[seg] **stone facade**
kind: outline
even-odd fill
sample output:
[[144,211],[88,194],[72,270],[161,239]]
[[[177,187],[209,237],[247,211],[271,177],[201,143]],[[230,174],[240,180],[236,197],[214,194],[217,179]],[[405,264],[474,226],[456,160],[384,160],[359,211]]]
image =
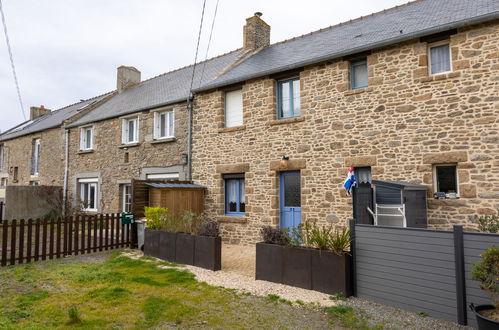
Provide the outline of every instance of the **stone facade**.
[[[73,198],[78,198],[78,178],[99,178],[99,200],[98,211],[105,213],[122,212],[120,201],[120,184],[129,184],[132,179],[145,179],[146,173],[179,173],[179,180],[185,180],[186,167],[182,155],[187,153],[187,114],[186,103],[139,112],[125,117],[139,116],[139,143],[128,145],[122,145],[122,118],[116,118],[100,121],[83,127],[93,126],[93,149],[89,151],[80,151],[80,127],[70,128],[68,191]],[[154,111],[173,110],[175,121],[175,139],[157,140],[153,139]]]
[[[3,169],[0,173],[0,177],[8,177],[8,185],[28,185],[32,182],[36,182],[42,185],[49,185],[62,186],[64,178],[64,131],[59,128],[55,128],[31,134],[0,142],[4,147],[4,152]],[[41,143],[38,175],[31,175],[32,144],[35,139],[40,139]],[[13,177],[17,167],[17,180]]]
[[[352,216],[351,197],[346,196],[342,184],[349,166],[371,166],[373,179],[406,181],[428,185],[428,221],[430,227],[447,229],[454,224],[462,224],[469,228],[476,226],[471,220],[474,215],[499,213],[499,21],[460,29],[450,37],[453,70],[449,73],[431,76],[428,72],[428,44],[417,39],[375,50],[368,57],[368,88],[349,90],[349,63],[340,59],[305,67],[299,73],[301,89],[301,117],[276,120],[276,80],[268,76],[244,82],[243,87],[244,126],[224,129],[224,92],[219,90],[198,94],[194,115],[193,148],[193,180],[208,187],[206,201],[206,216],[222,223],[222,235],[227,242],[249,244],[259,240],[259,231],[262,225],[279,225],[279,171],[300,169],[302,221],[315,220],[342,225]],[[246,216],[228,217],[224,215],[224,186],[223,177],[224,173],[245,173]],[[433,164],[457,163],[460,199],[433,200]],[[287,163],[280,161],[284,155],[291,157]]]

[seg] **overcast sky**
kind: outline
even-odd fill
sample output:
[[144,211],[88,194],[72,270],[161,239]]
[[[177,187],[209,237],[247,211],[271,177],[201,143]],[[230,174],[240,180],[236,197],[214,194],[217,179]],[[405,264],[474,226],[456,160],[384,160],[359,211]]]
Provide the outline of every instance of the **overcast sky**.
[[[29,118],[29,106],[42,105],[52,110],[116,89],[116,68],[121,65],[131,65],[140,70],[144,79],[193,63],[203,0],[2,0],[3,6],[26,114]],[[247,18],[257,11],[264,12],[262,17],[271,27],[271,42],[280,41],[401,4],[408,0],[300,0],[219,0],[218,12],[208,58],[242,47],[242,28]],[[23,121],[12,74],[4,34],[0,33],[0,130],[5,130]],[[204,59],[214,11],[217,0],[207,0],[199,59]]]

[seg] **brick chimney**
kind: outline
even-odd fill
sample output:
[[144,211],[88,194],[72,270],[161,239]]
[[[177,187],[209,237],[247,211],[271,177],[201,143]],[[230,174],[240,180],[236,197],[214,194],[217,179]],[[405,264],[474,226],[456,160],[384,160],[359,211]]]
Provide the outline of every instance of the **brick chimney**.
[[270,26],[266,22],[261,19],[262,13],[257,11],[253,16],[246,19],[246,24],[243,29],[243,45],[244,51],[254,51],[260,48],[270,45]]
[[134,67],[128,66],[121,66],[117,68],[117,90],[119,94],[127,88],[140,83],[141,79],[141,72]]
[[47,109],[42,105],[39,107],[34,106],[30,107],[30,120],[33,120],[40,117],[45,115],[51,112],[51,110],[49,109]]

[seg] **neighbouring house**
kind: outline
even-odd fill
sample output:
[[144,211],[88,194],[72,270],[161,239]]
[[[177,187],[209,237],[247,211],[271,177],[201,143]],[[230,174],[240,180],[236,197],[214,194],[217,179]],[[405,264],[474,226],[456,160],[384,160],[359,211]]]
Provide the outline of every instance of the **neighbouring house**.
[[[226,242],[248,244],[258,241],[260,228],[265,225],[289,227],[309,219],[343,226],[352,215],[352,198],[346,195],[342,185],[350,165],[354,166],[359,183],[368,183],[372,180],[401,181],[427,185],[428,227],[448,229],[455,223],[475,228],[474,216],[499,213],[499,2],[492,0],[420,0],[281,42],[270,44],[270,26],[263,21],[260,12],[247,19],[243,37],[246,57],[212,81],[195,90],[196,102],[193,118],[193,181],[207,187],[205,211],[206,217],[221,222],[222,236]],[[434,199],[434,192],[441,192],[444,199]]]
[[132,208],[132,179],[148,180],[189,180],[188,165],[188,114],[187,103],[193,70],[195,70],[193,86],[199,86],[212,79],[241,55],[241,49],[197,64],[196,68],[188,66],[141,82],[140,73],[136,68],[122,66],[118,68],[117,81],[117,94],[108,101],[67,126],[69,138],[69,153],[68,190],[75,202],[82,201],[87,212],[130,212]]

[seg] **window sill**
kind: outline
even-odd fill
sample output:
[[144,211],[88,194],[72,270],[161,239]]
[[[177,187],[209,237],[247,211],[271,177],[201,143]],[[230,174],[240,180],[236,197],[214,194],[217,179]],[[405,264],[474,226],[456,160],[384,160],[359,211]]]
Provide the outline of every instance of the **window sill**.
[[227,127],[218,129],[218,133],[226,133],[230,132],[241,131],[246,129],[246,125],[239,125],[241,126]]
[[176,140],[176,138],[174,137],[170,137],[168,138],[156,139],[150,142],[150,144],[158,144],[171,142],[175,142]]
[[459,77],[462,74],[459,72],[448,72],[450,73],[445,73],[430,75],[415,80],[416,82],[425,83],[429,82],[438,81],[455,78]]
[[284,119],[279,119],[270,121],[270,126],[272,126],[284,124],[289,124],[293,123],[302,122],[306,119],[305,118],[301,116],[301,117],[288,118]]
[[344,96],[348,96],[355,95],[367,92],[371,92],[373,89],[373,87],[363,87],[365,88],[360,88],[352,90],[349,90],[344,92]]
[[244,224],[248,222],[247,217],[245,216],[232,216],[227,215],[227,216],[216,217],[217,222],[222,223],[235,223]]
[[119,147],[120,149],[124,149],[134,147],[140,146],[140,143],[138,142],[135,143],[123,144],[120,146]]
[[94,151],[94,149],[91,149],[87,150],[81,150],[77,153],[80,154],[84,154],[93,153]]

